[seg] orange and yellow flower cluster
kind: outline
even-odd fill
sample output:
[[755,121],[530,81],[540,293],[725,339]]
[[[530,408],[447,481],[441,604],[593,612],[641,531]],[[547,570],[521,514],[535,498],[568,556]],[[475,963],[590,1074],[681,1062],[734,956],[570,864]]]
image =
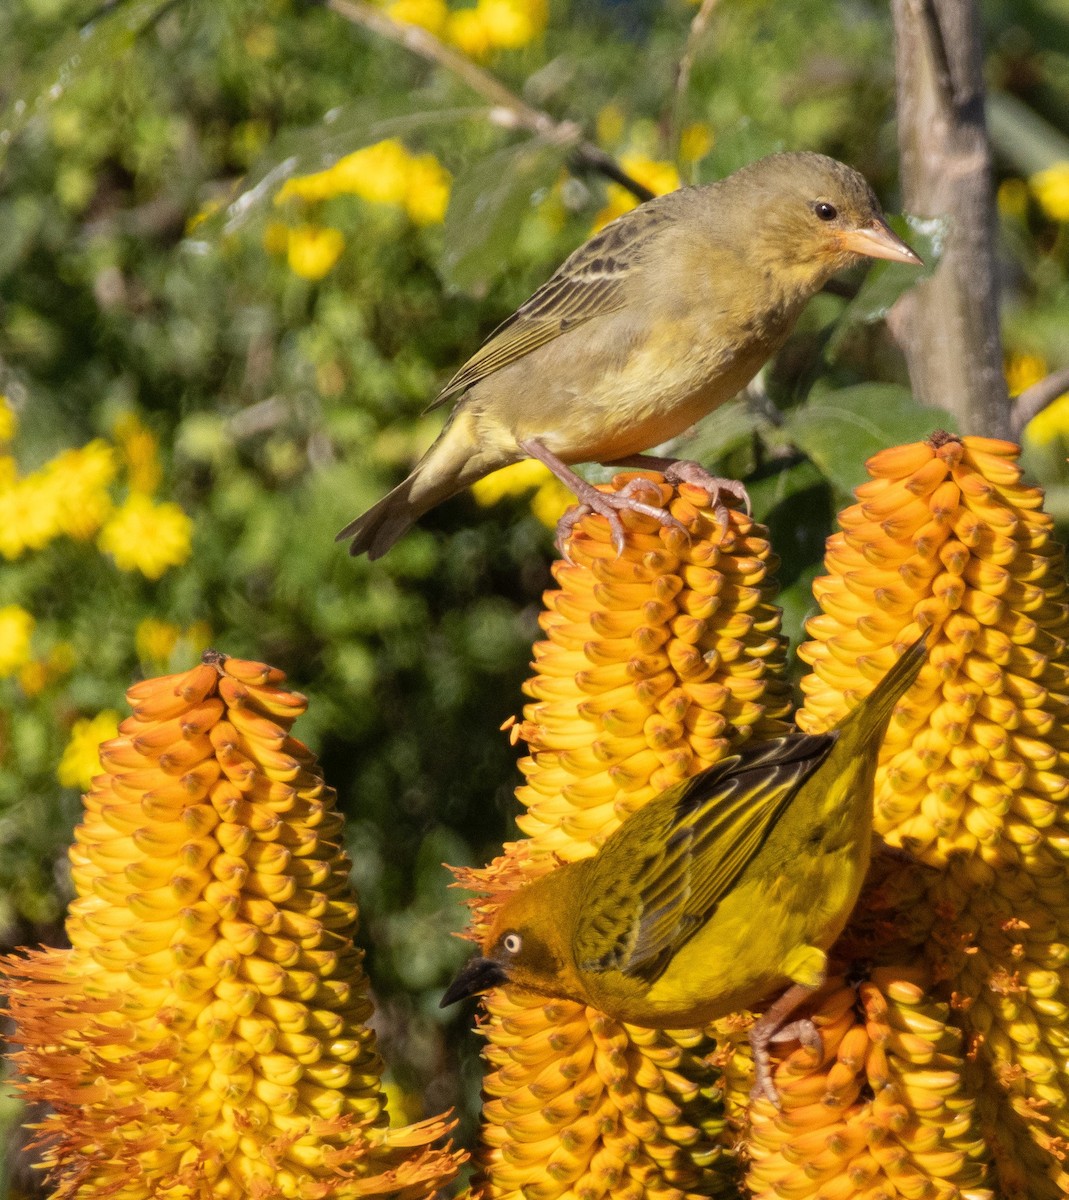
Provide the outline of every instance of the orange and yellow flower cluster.
[[[733,511],[727,529],[719,528],[701,489],[661,487],[663,499],[690,533],[663,530],[647,517],[630,518],[626,548],[619,558],[603,519],[591,516],[578,523],[568,547],[569,560],[554,564],[557,589],[547,594],[541,622],[546,639],[535,646],[537,673],[526,687],[533,700],[512,732],[530,747],[520,766],[527,780],[517,793],[527,812],[518,821],[527,836],[484,871],[459,873],[465,885],[490,894],[474,903],[477,927],[500,895],[567,859],[588,856],[623,819],[659,791],[719,760],[743,739],[779,733],[789,704],[778,610],[772,605],[774,555],[751,519]],[[704,1196],[728,1186],[734,1168],[708,1042],[702,1031],[667,1033],[625,1026],[571,1001],[546,1001],[505,987],[487,997],[486,1094],[477,1195],[505,1198]]]
[[204,664],[184,674],[150,680],[129,690],[133,714],[99,750],[106,772],[94,779],[70,857],[76,897],[66,922],[72,949],[38,951],[5,959],[6,989],[22,1048],[16,1056],[29,1096],[52,1107],[39,1130],[61,1199],[146,1200],[165,1195],[187,1200],[318,1200],[396,1195],[411,1200],[429,1196],[454,1174],[462,1156],[438,1145],[450,1126],[440,1118],[400,1128],[388,1128],[367,984],[354,940],[358,911],[340,844],[341,818],[310,752],[289,733],[306,702],[284,688],[280,671],[208,653]]
[[[808,1109],[754,1112],[751,1186],[758,1196],[781,1199],[829,1194],[830,1183],[798,1169],[799,1137],[833,1135],[822,1156],[839,1167],[834,1194],[1054,1200],[1069,1190],[1065,1161],[1069,1138],[1069,975],[1064,947],[1069,939],[1067,803],[1069,794],[1069,609],[1063,554],[1038,490],[1022,485],[1014,445],[986,439],[934,435],[929,441],[884,451],[869,462],[871,476],[827,546],[827,575],[813,584],[823,614],[809,621],[810,640],[799,652],[814,668],[802,683],[807,701],[797,720],[806,731],[826,730],[853,702],[859,688],[882,673],[900,642],[929,627],[929,661],[884,741],[876,783],[875,829],[905,857],[907,864],[873,879],[840,951],[844,966],[859,957],[886,962],[886,973],[872,975],[879,989],[852,1009],[841,1037],[854,1048],[847,1064],[805,1062],[797,1054],[780,1065],[776,1084],[813,1098]],[[876,1037],[869,1002],[886,1008],[898,1041]],[[851,1067],[862,1089],[824,1100],[832,1076],[846,1078]],[[818,1021],[834,1017],[835,991],[817,1007]],[[870,1046],[880,1046],[874,1080]],[[898,1114],[888,1127],[885,1106]]]
[[[929,657],[886,734],[876,775],[874,826],[884,840],[852,922],[831,954],[833,974],[805,1007],[822,1036],[819,1050],[789,1042],[773,1048],[778,1105],[747,1097],[753,1068],[741,1040],[752,1017],[740,1013],[709,1030],[665,1031],[628,1027],[579,1004],[500,987],[486,996],[484,1109],[473,1194],[483,1200],[680,1200],[741,1190],[765,1200],[1056,1200],[1069,1190],[1069,585],[1041,493],[1022,484],[1014,445],[939,434],[877,455],[828,546],[802,658],[811,665],[797,722],[805,732],[825,731],[858,702],[923,628]],[[72,855],[71,947],[6,962],[30,1094],[56,1108],[44,1126],[62,1197],[305,1197],[430,1194],[456,1171],[442,1119],[388,1132],[374,1046],[333,797],[289,726],[304,706],[268,667],[209,654],[200,668],[132,688],[134,714],[100,750],[106,774],[94,781]],[[619,556],[602,517],[577,522],[546,601],[524,715],[511,732],[526,743],[520,839],[486,869],[456,872],[471,891],[476,934],[504,895],[563,862],[588,856],[649,798],[723,758],[737,744],[782,733],[790,704],[766,532],[737,510],[719,526],[702,489],[650,480],[683,529],[625,513],[626,545]]]

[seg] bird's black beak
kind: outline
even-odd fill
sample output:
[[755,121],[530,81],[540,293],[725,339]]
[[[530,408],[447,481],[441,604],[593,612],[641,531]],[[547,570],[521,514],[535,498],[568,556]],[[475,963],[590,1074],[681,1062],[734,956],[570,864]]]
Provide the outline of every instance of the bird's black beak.
[[446,1007],[458,1001],[480,993],[507,982],[507,975],[502,966],[493,960],[476,955],[458,973],[440,1000],[440,1007]]
[[843,232],[838,235],[837,240],[842,248],[856,254],[872,258],[880,258],[912,265],[922,265],[922,259],[878,216],[868,226]]

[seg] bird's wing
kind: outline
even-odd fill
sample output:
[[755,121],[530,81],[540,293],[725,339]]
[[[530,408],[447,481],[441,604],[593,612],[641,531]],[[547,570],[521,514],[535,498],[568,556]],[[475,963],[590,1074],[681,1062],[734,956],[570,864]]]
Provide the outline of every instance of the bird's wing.
[[653,983],[682,944],[708,920],[718,903],[738,879],[800,787],[826,758],[838,734],[813,735],[793,734],[760,743],[692,778],[669,794],[653,800],[622,826],[615,837],[624,853],[614,852],[609,841],[592,862],[573,941],[576,964],[585,971],[616,970]]
[[464,390],[548,342],[592,318],[619,310],[625,303],[625,280],[637,265],[651,233],[671,219],[672,206],[654,201],[632,210],[609,224],[574,252],[545,284],[492,334],[479,351],[463,365],[429,407],[428,411],[444,403],[451,395]]

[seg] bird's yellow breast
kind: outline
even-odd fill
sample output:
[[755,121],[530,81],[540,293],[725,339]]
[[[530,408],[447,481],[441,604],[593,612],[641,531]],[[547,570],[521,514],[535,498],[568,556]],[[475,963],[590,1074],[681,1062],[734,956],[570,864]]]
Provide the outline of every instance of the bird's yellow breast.
[[835,852],[820,854],[806,869],[757,871],[748,874],[726,895],[709,921],[681,947],[657,980],[649,987],[614,971],[585,979],[591,1003],[626,1023],[663,1028],[693,1027],[755,1005],[793,982],[820,982],[802,978],[801,963],[808,969],[807,947],[826,951],[841,933],[856,901],[869,860],[868,847],[852,843]]

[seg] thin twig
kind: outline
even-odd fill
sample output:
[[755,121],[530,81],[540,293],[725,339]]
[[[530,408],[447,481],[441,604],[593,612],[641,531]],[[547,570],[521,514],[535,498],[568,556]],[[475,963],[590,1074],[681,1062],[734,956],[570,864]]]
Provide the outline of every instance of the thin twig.
[[1020,393],[1014,401],[1011,416],[1011,424],[1014,438],[1018,441],[1025,426],[1044,409],[1069,390],[1069,368],[1064,368],[1050,374]]
[[571,121],[557,121],[547,113],[530,105],[489,72],[421,27],[392,17],[383,10],[363,0],[326,0],[326,7],[345,19],[366,29],[453,73],[475,92],[491,102],[490,120],[504,127],[519,128],[559,145],[574,145],[573,156],[578,166],[596,171],[624,187],[642,202],[651,199],[654,193],[627,173],[610,155],[583,138],[579,125]]
[[700,42],[706,32],[711,17],[718,0],[703,0],[691,22],[686,42],[678,65],[672,116],[671,144],[677,147],[681,133],[682,117],[694,59]]

